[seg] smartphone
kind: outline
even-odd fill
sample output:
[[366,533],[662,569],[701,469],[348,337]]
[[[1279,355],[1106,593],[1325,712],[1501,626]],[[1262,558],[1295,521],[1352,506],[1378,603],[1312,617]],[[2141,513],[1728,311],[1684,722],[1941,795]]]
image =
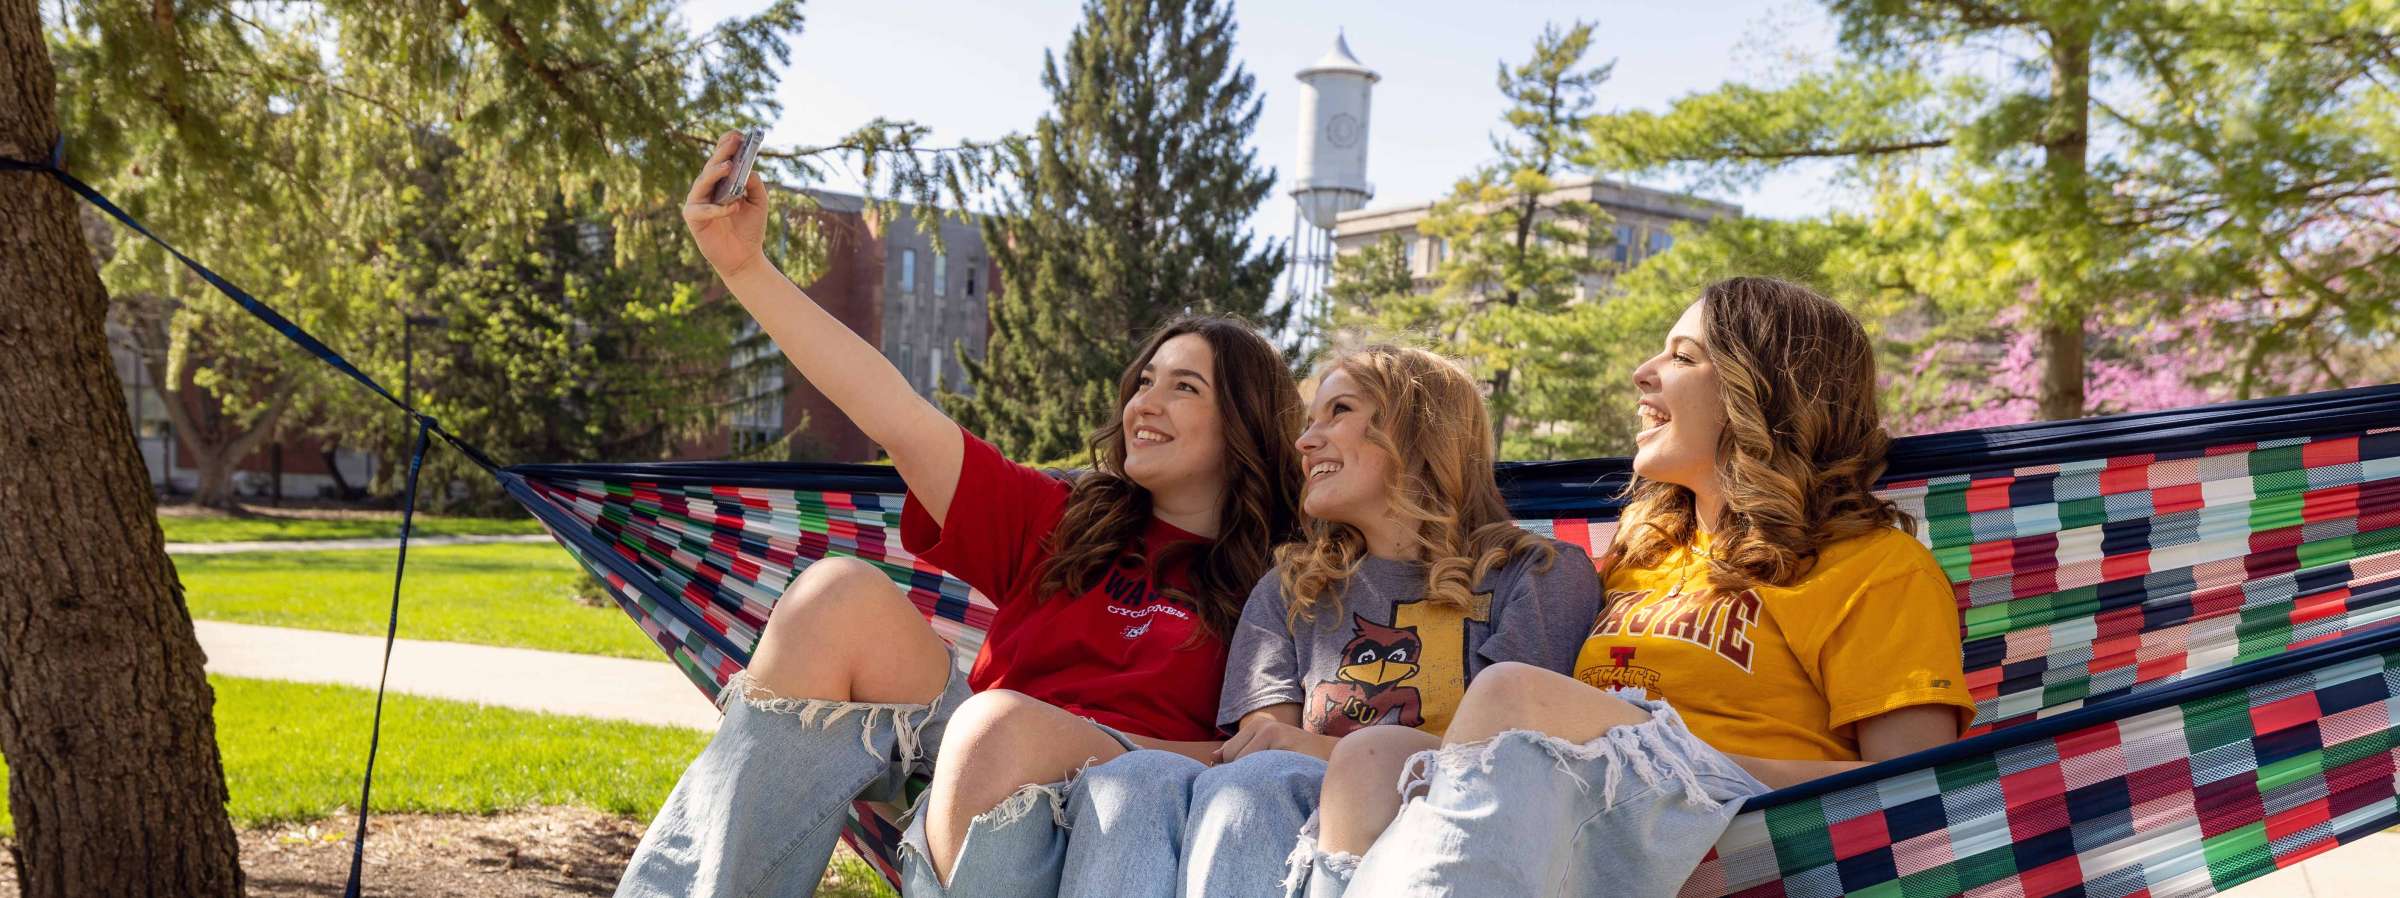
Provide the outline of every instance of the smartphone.
[[742,142],[736,154],[733,167],[727,176],[718,184],[714,194],[713,203],[720,205],[728,204],[742,197],[756,158],[763,147],[764,128],[751,128],[742,131]]

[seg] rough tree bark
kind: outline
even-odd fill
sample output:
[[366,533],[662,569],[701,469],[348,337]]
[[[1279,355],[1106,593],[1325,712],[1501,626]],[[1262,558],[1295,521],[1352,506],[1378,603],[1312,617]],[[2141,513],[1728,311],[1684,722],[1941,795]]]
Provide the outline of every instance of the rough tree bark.
[[[46,175],[0,172],[0,354],[11,366],[0,382],[0,754],[7,758],[20,884],[26,898],[144,895],[229,896],[243,891],[202,657],[164,542],[102,327],[107,299],[77,224],[78,199]],[[0,0],[0,156],[42,158],[57,133],[54,76],[36,0]]]
[[[2087,21],[2078,19],[2049,30],[2052,104],[2044,129],[2044,163],[2051,180],[2053,211],[2071,221],[2090,221],[2095,214],[2089,198],[2089,168],[2093,26]],[[2040,417],[2045,420],[2065,420],[2083,417],[2086,409],[2086,321],[2093,310],[2093,296],[2077,296],[2070,307],[2040,324],[2039,349],[2045,359],[2038,399]]]

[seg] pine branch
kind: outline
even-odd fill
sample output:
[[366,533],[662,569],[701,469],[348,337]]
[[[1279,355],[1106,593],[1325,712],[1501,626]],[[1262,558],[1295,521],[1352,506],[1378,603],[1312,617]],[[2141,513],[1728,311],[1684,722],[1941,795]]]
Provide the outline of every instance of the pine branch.
[[1875,144],[1856,144],[1826,147],[1807,147],[1785,150],[1758,150],[1736,149],[1714,153],[1705,156],[1695,155],[1675,158],[1674,161],[1753,160],[1761,161],[1790,160],[1817,158],[1843,158],[1893,155],[1948,147],[1954,142],[1946,138],[1929,138],[1920,140]]
[[318,89],[363,103],[388,113],[397,123],[412,123],[416,120],[408,113],[382,98],[359,92],[327,78],[309,76],[299,72],[285,72],[268,69],[253,70],[204,65],[191,67],[188,71],[200,74],[217,74],[269,82],[279,81],[294,85]]
[[[499,40],[515,57],[522,67],[547,86],[568,109],[587,110],[592,108],[577,91],[566,82],[563,71],[545,60],[531,49],[524,35],[510,16],[504,14],[491,17],[490,21]],[[453,0],[453,20],[462,22],[472,13],[467,0]],[[588,118],[594,138],[605,142],[606,134],[598,118]]]
[[2023,26],[2035,24],[2037,20],[2030,16],[2010,14],[1975,0],[1937,0],[1936,5],[1951,10],[1956,15],[1940,20],[1978,30],[1985,30]]
[[[760,158],[787,160],[807,160],[830,154],[845,153],[896,152],[895,148],[854,141],[788,150],[761,150]],[[939,147],[923,147],[907,146],[897,150],[913,155],[929,157],[960,157],[990,151],[997,142],[962,141],[954,145]],[[719,138],[688,132],[679,132],[674,136],[683,142],[703,147],[714,147]]]

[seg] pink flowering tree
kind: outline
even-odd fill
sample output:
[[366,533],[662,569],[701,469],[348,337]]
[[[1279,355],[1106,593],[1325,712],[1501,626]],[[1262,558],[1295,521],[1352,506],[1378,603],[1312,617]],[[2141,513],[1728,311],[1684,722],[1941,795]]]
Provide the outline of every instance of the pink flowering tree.
[[[2250,396],[2284,395],[2375,383],[2394,376],[2389,364],[2373,363],[2389,347],[2346,346],[2330,360],[2303,354],[2260,355],[2249,351],[2263,332],[2294,315],[2281,301],[2218,301],[2186,303],[2176,317],[2102,324],[2087,332],[2091,350],[2086,367],[2086,407],[2090,415],[2104,415],[2195,406],[2243,398],[2245,385]],[[2029,306],[2007,308],[1976,334],[1935,340],[1913,357],[1913,365],[1884,372],[1889,428],[1897,435],[1980,428],[2039,420],[2038,390],[2042,374],[2038,329],[2024,326]]]

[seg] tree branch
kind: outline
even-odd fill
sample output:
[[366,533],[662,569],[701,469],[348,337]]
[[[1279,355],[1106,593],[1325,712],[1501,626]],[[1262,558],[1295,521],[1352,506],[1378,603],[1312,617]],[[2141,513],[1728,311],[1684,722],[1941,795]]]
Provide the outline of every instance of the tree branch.
[[329,79],[308,76],[302,73],[228,68],[213,66],[197,66],[190,69],[193,73],[226,75],[264,81],[280,81],[302,86],[317,88],[370,105],[391,115],[404,124],[413,121],[409,114],[384,99],[355,91]]
[[1957,13],[1956,17],[1946,20],[1957,24],[1978,29],[2006,28],[2032,24],[2036,21],[2031,17],[2004,13],[1986,4],[1969,0],[1939,0],[1938,5]]
[[1859,144],[1829,147],[1813,147],[1785,150],[1734,150],[1709,157],[1721,159],[1774,160],[1892,155],[1947,147],[1953,142],[1946,138],[1939,138],[1886,144]]
[[[763,158],[793,160],[808,159],[829,154],[848,152],[866,152],[873,148],[865,144],[854,142],[843,143],[781,151],[763,150],[759,155]],[[959,155],[988,149],[993,145],[974,141],[963,141],[956,145],[941,147],[910,147],[907,152],[917,155],[932,156]],[[719,138],[687,132],[676,134],[677,139],[702,147],[713,147]]]
[[[490,20],[500,41],[511,51],[526,70],[534,75],[572,109],[587,110],[591,108],[574,88],[567,83],[561,70],[543,59],[531,49],[522,32],[508,15],[497,15]],[[452,12],[454,21],[464,21],[472,12],[465,0],[453,0]],[[597,118],[587,118],[595,138],[605,143],[606,134]]]

